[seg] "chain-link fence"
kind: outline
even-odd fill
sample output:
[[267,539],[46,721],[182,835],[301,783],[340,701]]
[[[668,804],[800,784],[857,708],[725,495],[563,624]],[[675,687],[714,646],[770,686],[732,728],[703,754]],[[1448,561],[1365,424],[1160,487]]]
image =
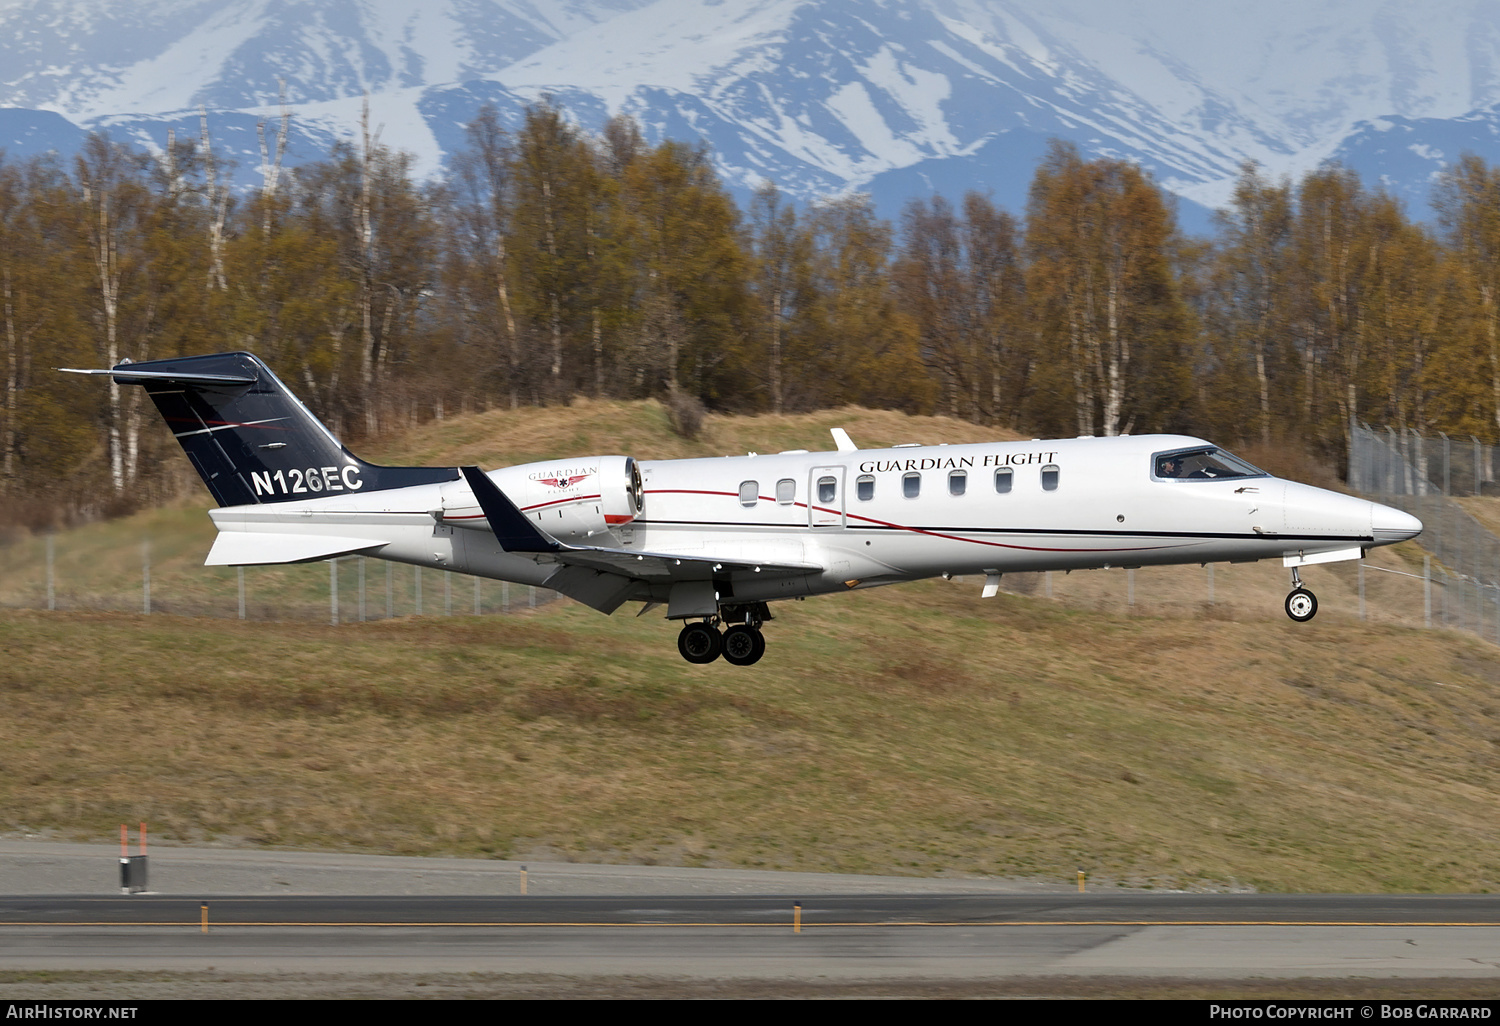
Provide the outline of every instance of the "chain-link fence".
[[149,538],[130,548],[140,556],[128,569],[121,565],[118,548],[101,553],[96,544],[79,551],[70,548],[68,535],[36,538],[31,553],[12,547],[0,578],[0,607],[58,610],[100,610],[281,621],[322,620],[335,624],[410,616],[507,614],[537,608],[561,597],[549,589],[352,556],[306,564],[259,567],[205,567],[170,556],[155,560]]
[[1411,430],[1377,430],[1361,423],[1354,428],[1351,440],[1348,483],[1352,490],[1417,516],[1425,526],[1419,541],[1433,555],[1429,561],[1426,616],[1428,622],[1469,630],[1500,641],[1500,540],[1491,530],[1496,521],[1483,498],[1497,494],[1497,449],[1473,438],[1425,437]]
[[[203,566],[202,555],[213,536],[196,511],[162,511],[145,527],[97,525],[87,531],[7,540],[0,544],[0,608],[124,611],[263,620],[347,623],[406,616],[485,615],[526,611],[555,601],[561,596],[550,590],[353,556],[318,563],[240,568]],[[1412,432],[1380,431],[1361,425],[1354,430],[1348,479],[1351,489],[1420,517],[1426,529],[1417,541],[1433,555],[1415,566],[1411,553],[1384,566],[1336,564],[1313,571],[1333,578],[1320,598],[1331,612],[1343,605],[1361,619],[1462,628],[1500,642],[1500,538],[1500,502],[1495,502],[1500,452],[1473,439],[1424,438]],[[1150,615],[1249,615],[1278,609],[1285,586],[1277,565],[1170,567],[1098,574],[1007,574],[1004,589],[1077,607]],[[1372,586],[1367,614],[1366,569],[1386,583]]]

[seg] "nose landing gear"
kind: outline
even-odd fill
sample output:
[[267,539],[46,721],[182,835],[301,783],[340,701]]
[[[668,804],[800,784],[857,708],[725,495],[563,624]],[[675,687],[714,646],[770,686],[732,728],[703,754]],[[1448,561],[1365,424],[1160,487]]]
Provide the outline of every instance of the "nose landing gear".
[[1285,599],[1285,609],[1288,616],[1295,622],[1308,622],[1316,615],[1318,607],[1316,596],[1304,587],[1295,566],[1292,570],[1293,589]]

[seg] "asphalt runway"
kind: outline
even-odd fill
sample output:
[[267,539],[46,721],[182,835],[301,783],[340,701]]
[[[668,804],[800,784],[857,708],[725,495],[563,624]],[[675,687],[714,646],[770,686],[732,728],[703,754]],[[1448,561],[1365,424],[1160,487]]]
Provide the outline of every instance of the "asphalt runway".
[[569,976],[651,976],[678,979],[984,980],[1016,976],[1149,976],[1226,980],[1262,977],[1500,979],[1500,900],[1490,896],[1332,896],[1123,894],[1023,896],[1019,895],[823,896],[803,900],[797,932],[793,896],[463,897],[221,897],[205,900],[155,896],[0,897],[0,963],[9,968],[342,973],[515,973]]
[[[152,855],[152,894],[118,894],[118,849],[0,841],[0,889],[23,892],[0,898],[0,968],[15,971],[142,971],[261,979],[271,997],[310,979],[391,980],[403,974],[429,974],[428,980],[543,978],[571,981],[675,981],[680,985],[920,982],[973,985],[983,981],[1139,979],[1225,981],[1288,980],[1452,982],[1500,991],[1500,896],[1186,894],[1106,889],[1080,894],[1059,882],[913,879],[547,863],[516,863],[253,851],[162,849]],[[0,985],[0,996],[40,996],[37,983]]]
[[980,894],[914,895],[823,895],[804,900],[795,895],[739,896],[523,896],[300,896],[188,898],[146,894],[112,896],[0,897],[0,927],[124,926],[145,927],[191,926],[215,929],[237,927],[411,927],[415,928],[592,927],[671,927],[808,930],[842,927],[1049,927],[1182,926],[1435,927],[1458,928],[1500,927],[1500,895],[1289,895],[1113,892],[1092,894],[1010,895]]

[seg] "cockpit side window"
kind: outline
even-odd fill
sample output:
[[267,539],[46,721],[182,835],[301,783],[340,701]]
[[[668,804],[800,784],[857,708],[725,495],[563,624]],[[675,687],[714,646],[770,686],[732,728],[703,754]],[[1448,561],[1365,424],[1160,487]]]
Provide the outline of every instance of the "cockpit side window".
[[1155,454],[1152,463],[1153,477],[1160,480],[1205,480],[1268,476],[1265,472],[1223,450],[1213,447],[1199,447]]

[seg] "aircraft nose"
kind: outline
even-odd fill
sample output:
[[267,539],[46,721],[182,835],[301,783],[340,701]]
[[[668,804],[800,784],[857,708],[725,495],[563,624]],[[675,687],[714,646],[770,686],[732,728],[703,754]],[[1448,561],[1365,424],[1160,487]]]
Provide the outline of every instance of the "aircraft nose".
[[1398,509],[1372,503],[1372,532],[1376,545],[1390,544],[1412,538],[1421,533],[1424,526],[1419,519]]

